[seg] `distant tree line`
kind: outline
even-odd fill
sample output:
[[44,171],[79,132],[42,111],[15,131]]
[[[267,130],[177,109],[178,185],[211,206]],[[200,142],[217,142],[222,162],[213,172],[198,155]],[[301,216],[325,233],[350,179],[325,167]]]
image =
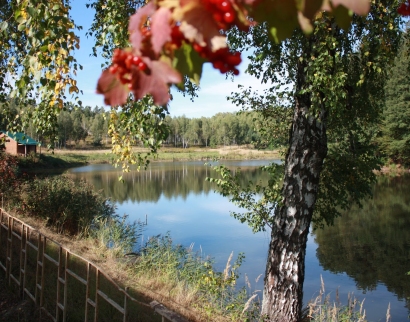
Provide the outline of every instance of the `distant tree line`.
[[[251,144],[257,145],[261,141],[258,127],[260,123],[260,118],[258,112],[242,112],[240,113],[219,113],[211,117],[189,118],[184,115],[175,117],[167,116],[165,121],[169,129],[169,134],[167,140],[163,143],[170,146],[186,148],[192,146],[225,146]],[[108,145],[110,142],[110,137],[108,131],[108,123],[109,113],[102,107],[79,106],[69,105],[61,111],[57,117],[58,126],[56,140],[53,142],[55,147],[60,148],[76,145],[85,140],[90,144],[94,146]],[[8,107],[7,118],[4,111],[0,111],[0,129],[8,129],[8,119],[12,119],[18,123],[21,116],[17,117],[19,115],[24,115],[25,108],[16,102]],[[44,138],[36,132],[36,126],[29,121],[29,125],[24,131],[32,137],[40,141],[44,141]]]
[[173,117],[167,116],[166,121],[169,127],[170,131],[166,144],[185,148],[189,146],[229,146],[234,145],[257,144],[261,141],[258,127],[260,123],[259,115],[255,112],[243,112],[241,113],[219,113],[211,117],[191,118],[184,116]]
[[[22,106],[18,101],[13,99],[11,103],[4,109],[0,108],[0,130],[6,130],[12,127],[17,128],[21,128],[21,124],[28,123],[28,126],[22,130],[25,133],[40,142],[52,143],[56,148],[63,148],[69,145],[76,145],[81,141],[87,140],[93,145],[102,145],[103,139],[107,145],[109,139],[108,134],[108,119],[109,115],[103,107],[77,106],[69,103],[57,116],[57,132],[53,142],[50,142],[50,138],[45,135],[41,135],[46,131],[38,131],[38,125],[30,121],[30,115],[26,113],[28,110],[26,106]],[[28,122],[24,122],[23,118],[28,118]],[[10,122],[14,123],[10,126]]]

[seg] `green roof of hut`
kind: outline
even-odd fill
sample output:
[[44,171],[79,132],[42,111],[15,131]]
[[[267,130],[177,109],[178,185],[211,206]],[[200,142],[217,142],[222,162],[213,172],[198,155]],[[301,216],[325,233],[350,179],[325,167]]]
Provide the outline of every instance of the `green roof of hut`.
[[0,133],[3,133],[12,139],[16,141],[20,144],[25,145],[37,145],[38,143],[38,142],[26,134],[22,132],[18,132],[2,131],[0,129]]

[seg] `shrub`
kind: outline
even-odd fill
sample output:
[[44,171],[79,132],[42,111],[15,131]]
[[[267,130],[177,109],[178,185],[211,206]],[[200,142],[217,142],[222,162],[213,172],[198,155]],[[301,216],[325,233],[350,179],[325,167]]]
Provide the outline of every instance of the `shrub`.
[[92,186],[83,181],[75,182],[71,179],[65,176],[40,179],[34,179],[27,184],[24,196],[23,203],[24,208],[28,215],[46,220],[47,225],[56,227],[59,233],[65,232],[72,235],[79,234],[87,235],[94,218],[111,218],[115,213],[115,205],[108,200],[104,198],[99,194],[93,191]]
[[3,152],[0,152],[0,200],[2,198],[11,204],[17,203],[20,198],[23,185],[24,181],[24,175],[22,175],[19,169],[19,165],[18,158],[14,156],[9,155]]

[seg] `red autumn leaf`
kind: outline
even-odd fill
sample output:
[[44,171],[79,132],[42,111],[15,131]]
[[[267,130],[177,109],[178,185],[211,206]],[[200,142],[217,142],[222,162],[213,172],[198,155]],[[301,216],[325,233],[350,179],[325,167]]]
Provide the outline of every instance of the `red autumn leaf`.
[[332,0],[332,3],[334,7],[336,7],[340,5],[342,5],[348,9],[352,10],[355,13],[359,15],[365,15],[369,12],[370,8],[370,0]]
[[173,16],[176,21],[181,21],[180,30],[189,41],[196,43],[203,47],[208,46],[212,51],[216,51],[221,48],[227,47],[225,36],[221,35],[217,24],[212,14],[208,11],[206,9],[200,0],[181,0],[181,6],[174,10]]
[[163,46],[167,41],[171,41],[171,32],[172,30],[170,25],[171,15],[171,11],[167,8],[161,6],[155,13],[152,17],[151,28],[152,37],[151,38],[152,47],[155,53],[159,54]]
[[111,106],[115,106],[124,104],[126,102],[129,92],[128,88],[120,82],[116,75],[111,74],[108,69],[104,70],[99,79],[97,85],[97,94],[104,94],[104,103]]
[[130,21],[128,29],[130,33],[130,41],[134,49],[139,53],[143,36],[141,32],[141,29],[147,21],[148,18],[152,16],[155,12],[156,8],[153,2],[151,0],[147,5],[137,10],[135,14],[130,17]]
[[146,64],[149,72],[143,72],[133,68],[132,77],[132,91],[136,99],[139,99],[148,94],[153,95],[154,103],[160,105],[166,104],[170,100],[169,91],[169,84],[179,84],[182,80],[182,76],[167,63],[162,61],[152,61],[148,58],[144,57],[143,60]]

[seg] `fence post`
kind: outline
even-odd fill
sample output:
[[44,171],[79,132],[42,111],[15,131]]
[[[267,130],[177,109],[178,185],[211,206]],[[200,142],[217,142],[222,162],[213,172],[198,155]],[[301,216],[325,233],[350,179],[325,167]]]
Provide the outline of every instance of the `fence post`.
[[[44,287],[45,269],[45,260],[46,244],[46,240],[47,240],[46,236],[43,236],[42,252],[41,267],[42,267],[41,274],[41,284],[40,303],[40,308],[42,308],[44,304]],[[41,310],[40,311],[41,313]]]
[[85,317],[84,321],[87,322],[88,320],[88,316],[89,298],[90,286],[89,288],[90,280],[90,269],[91,263],[88,262],[87,265],[87,279],[86,290],[85,307]]
[[11,283],[10,274],[12,255],[12,251],[11,253],[12,245],[12,230],[11,225],[12,219],[9,215],[8,220],[7,239],[6,258],[6,280],[8,280],[8,284],[10,285]]
[[96,266],[96,282],[95,299],[95,309],[94,322],[98,322],[98,303],[99,303],[98,299],[99,281],[99,270]]
[[41,240],[41,234],[38,233],[37,250],[36,270],[35,289],[35,304],[36,306],[39,305],[38,290],[39,292],[39,272],[40,258]]
[[[4,209],[0,208],[0,249],[3,249],[2,240],[2,234],[3,234],[2,232],[3,228],[2,230],[3,214],[3,210]],[[0,268],[3,268],[3,265],[0,261]],[[5,262],[4,265],[6,264]],[[4,267],[5,269],[5,266]]]
[[30,228],[27,226],[25,226],[25,237],[24,254],[24,258],[23,271],[24,269],[23,278],[23,288],[22,286],[23,292],[23,300],[25,297],[26,280],[27,270],[27,263],[28,251],[28,247],[27,240],[29,240],[30,232]]
[[60,292],[60,284],[62,283],[62,279],[61,275],[62,275],[61,269],[62,263],[62,247],[61,245],[59,246],[58,257],[57,277],[57,292],[56,311],[56,322],[60,321],[59,320],[59,315],[60,317],[59,310],[61,301]]
[[67,272],[69,264],[68,265],[69,259],[69,252],[66,248],[65,253],[65,259],[64,276],[65,281],[64,286],[64,299],[63,318],[63,322],[66,322],[67,302],[68,292],[68,274]]
[[25,254],[25,233],[24,235],[25,228],[25,224],[22,223],[21,225],[20,238],[21,243],[20,250],[20,260],[19,279],[19,286],[20,296],[21,298],[24,289],[23,286],[23,282],[25,273],[24,268],[24,261],[25,255],[23,258],[23,254]]
[[128,302],[127,304],[128,297],[128,293],[129,287],[125,287],[124,304],[124,313],[123,322],[126,322],[127,320]]

